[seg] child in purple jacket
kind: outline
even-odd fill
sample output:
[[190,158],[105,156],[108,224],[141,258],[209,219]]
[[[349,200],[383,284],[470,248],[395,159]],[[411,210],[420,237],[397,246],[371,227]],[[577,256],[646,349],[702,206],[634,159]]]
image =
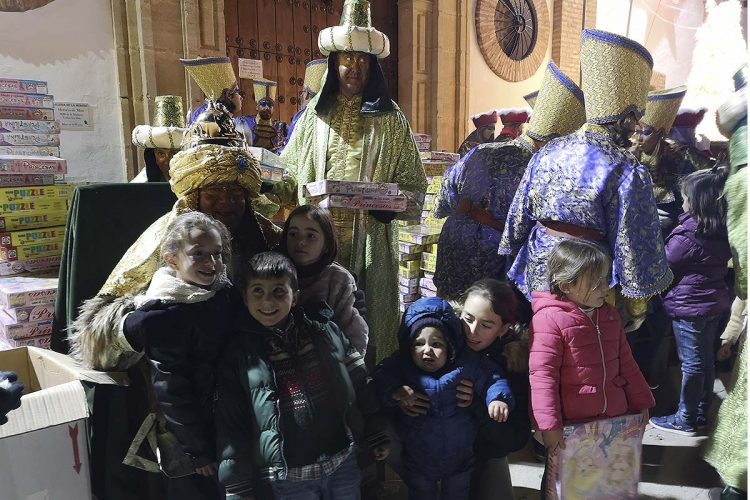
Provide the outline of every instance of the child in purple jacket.
[[727,204],[722,195],[727,175],[725,168],[715,167],[710,170],[697,171],[684,178],[681,186],[684,213],[679,217],[679,224],[666,239],[665,246],[668,263],[674,274],[673,287],[663,295],[663,307],[673,321],[673,328],[682,369],[682,381],[680,401],[677,412],[672,415],[651,418],[650,423],[658,429],[688,436],[694,436],[698,428],[706,426],[706,413],[713,393],[715,352],[714,345],[723,315],[730,310],[732,300],[725,281],[731,254],[727,238],[726,221]]

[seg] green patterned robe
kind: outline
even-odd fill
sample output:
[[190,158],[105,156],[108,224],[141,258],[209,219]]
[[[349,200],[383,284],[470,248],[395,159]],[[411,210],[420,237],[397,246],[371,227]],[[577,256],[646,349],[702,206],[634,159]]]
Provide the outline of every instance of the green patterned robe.
[[[384,224],[362,212],[352,212],[353,220],[351,233],[344,235],[348,241],[339,240],[340,246],[351,248],[349,262],[338,262],[358,277],[358,284],[365,291],[370,343],[377,346],[377,358],[381,359],[397,349],[396,334],[400,320],[398,309],[398,273],[397,228],[395,223]],[[408,200],[407,211],[397,214],[397,220],[419,220],[427,184],[424,169],[407,120],[394,102],[394,110],[382,113],[357,114],[363,132],[361,162],[357,181],[396,182]],[[333,141],[341,146],[341,139],[331,127],[330,115],[320,116],[315,112],[320,93],[309,104],[299,119],[281,158],[287,166],[287,173],[283,182],[275,191],[285,207],[306,203],[303,191],[304,184],[328,178],[329,173],[345,171],[337,165],[327,167],[327,155]]]

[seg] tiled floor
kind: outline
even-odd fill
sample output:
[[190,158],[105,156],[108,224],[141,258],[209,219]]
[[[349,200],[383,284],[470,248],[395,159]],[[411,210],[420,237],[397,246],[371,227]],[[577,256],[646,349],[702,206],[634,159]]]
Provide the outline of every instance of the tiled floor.
[[[648,499],[701,500],[716,500],[720,491],[720,481],[718,476],[710,466],[702,460],[702,454],[708,440],[706,436],[689,438],[659,431],[649,426],[644,436],[643,447],[642,481],[639,488],[640,498]],[[535,500],[539,498],[539,490],[544,466],[532,458],[529,446],[528,448],[511,455],[510,460],[515,500]],[[669,380],[654,392],[659,404],[652,414],[661,415],[670,412],[676,406],[680,375],[679,368],[672,367],[667,376]],[[408,496],[403,485],[394,474],[389,471],[385,474],[387,479],[375,498],[386,500],[407,500]],[[721,380],[717,380],[715,387],[717,396],[716,407],[725,394]],[[720,378],[725,379],[729,374],[720,374]]]

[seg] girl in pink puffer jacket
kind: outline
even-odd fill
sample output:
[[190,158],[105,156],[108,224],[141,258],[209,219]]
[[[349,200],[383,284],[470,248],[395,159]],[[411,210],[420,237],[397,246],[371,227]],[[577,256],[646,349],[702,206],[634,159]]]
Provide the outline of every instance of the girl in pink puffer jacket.
[[550,253],[547,264],[550,292],[532,292],[533,317],[530,328],[530,351],[529,358],[532,416],[550,456],[564,446],[562,427],[569,423],[578,423],[642,412],[644,426],[648,419],[648,409],[656,405],[651,392],[631,353],[617,309],[605,302],[609,289],[610,258],[595,244],[586,240],[562,240]]

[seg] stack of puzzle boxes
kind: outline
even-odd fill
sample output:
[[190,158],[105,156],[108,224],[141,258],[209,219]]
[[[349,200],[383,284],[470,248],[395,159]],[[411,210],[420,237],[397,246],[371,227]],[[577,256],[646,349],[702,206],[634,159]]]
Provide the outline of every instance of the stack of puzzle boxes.
[[55,120],[53,96],[48,94],[47,83],[42,81],[6,79],[0,78],[0,277],[41,272],[53,272],[60,264],[69,203],[73,194],[73,185],[61,183],[68,167],[66,161],[59,157],[60,123]]
[[43,348],[49,348],[50,344],[54,306],[58,282],[57,277],[10,277],[0,279],[0,350],[4,350],[24,346],[33,346]]
[[434,272],[434,262],[433,260],[431,270],[425,270],[425,256],[436,246],[441,229],[432,228],[419,225],[413,225],[399,228],[398,236],[399,254],[399,309],[402,313],[415,301],[423,296],[434,296],[431,290],[425,295],[423,289],[432,282],[432,276]]

